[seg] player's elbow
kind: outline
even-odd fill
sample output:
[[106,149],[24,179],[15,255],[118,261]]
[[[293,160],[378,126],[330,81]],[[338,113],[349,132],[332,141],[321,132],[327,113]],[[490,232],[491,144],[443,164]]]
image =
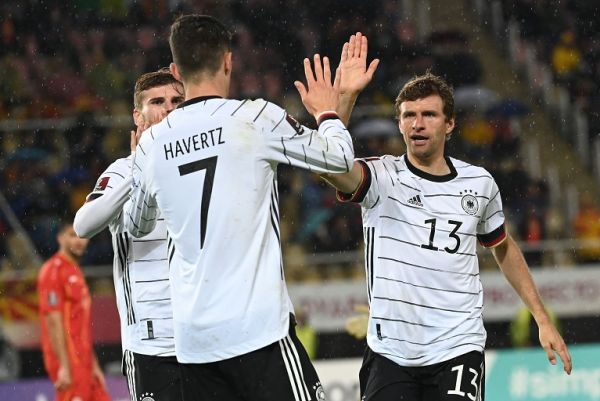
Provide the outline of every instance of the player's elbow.
[[82,238],[86,238],[88,239],[92,237],[94,233],[92,232],[91,227],[89,227],[85,224],[84,219],[80,213],[78,212],[75,216],[73,223],[73,228],[78,237]]

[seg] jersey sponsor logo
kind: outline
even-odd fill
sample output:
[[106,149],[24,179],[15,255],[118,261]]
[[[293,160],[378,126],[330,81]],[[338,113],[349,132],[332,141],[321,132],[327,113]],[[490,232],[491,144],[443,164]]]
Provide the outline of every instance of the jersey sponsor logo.
[[101,177],[98,181],[94,189],[94,191],[101,191],[105,190],[108,184],[110,177]]
[[420,195],[416,195],[416,196],[411,197],[407,202],[412,205],[420,207],[423,207],[423,204],[421,200]]
[[469,193],[465,194],[464,194],[461,200],[461,204],[464,211],[470,215],[474,215],[478,212],[479,208],[479,206],[477,198]]
[[302,130],[302,126],[295,118],[288,114],[286,114],[286,120],[296,132],[298,134],[302,134],[303,128]]

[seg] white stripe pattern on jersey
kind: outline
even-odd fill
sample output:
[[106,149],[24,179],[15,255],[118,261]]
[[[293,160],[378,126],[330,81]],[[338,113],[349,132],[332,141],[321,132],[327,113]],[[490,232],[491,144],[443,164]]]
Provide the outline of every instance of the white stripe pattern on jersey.
[[296,401],[311,401],[312,399],[305,382],[301,362],[294,343],[288,335],[279,341],[280,348],[293,392]]
[[[453,159],[448,159],[451,172],[455,165],[460,171],[438,178],[417,172],[404,158],[382,157],[363,160],[370,178],[370,185],[357,200],[362,203],[367,289],[371,312],[367,339],[371,349],[403,366],[423,366],[440,362],[472,350],[482,352],[486,336],[482,318],[483,295],[476,252],[477,241],[489,241],[485,237],[502,230],[504,219],[499,191],[492,177],[484,169]],[[489,238],[493,243],[498,238]]]
[[127,313],[127,325],[134,324],[136,321],[131,296],[131,282],[129,273],[128,254],[128,242],[126,233],[118,233],[115,237],[120,266],[123,273],[122,279],[124,295]]
[[[175,249],[173,244],[167,249],[168,234],[164,219],[158,215],[156,227],[148,236],[141,239],[132,238],[126,230],[125,223],[128,201],[116,195],[122,193],[125,186],[127,195],[122,196],[129,198],[131,183],[132,156],[114,161],[100,176],[94,189],[88,196],[87,208],[92,208],[90,213],[102,215],[107,210],[115,210],[115,214],[108,224],[111,235],[114,254],[113,263],[113,274],[117,305],[121,327],[121,342],[123,348],[144,355],[175,355],[171,304],[166,299],[170,293],[169,284],[169,256],[172,260]],[[153,335],[145,335],[149,330],[148,321],[151,321]],[[147,146],[139,149],[141,154],[147,151]],[[86,222],[90,225],[89,221],[83,220],[82,224]]]
[[[169,128],[165,121],[157,124],[139,141],[145,152],[136,152],[132,170],[133,182],[131,203],[127,209],[125,224],[132,235],[139,237],[153,229],[159,210],[169,228],[175,252],[170,251],[173,318],[178,361],[185,363],[206,363],[238,356],[281,340],[289,331],[289,313],[292,309],[282,273],[280,214],[276,184],[277,165],[286,164],[316,172],[340,173],[348,171],[350,162],[354,159],[352,139],[339,119],[323,120],[316,131],[303,127],[278,106],[261,99],[249,100],[203,99],[199,98],[176,109],[169,116]],[[182,175],[179,166],[215,158],[214,177],[207,180],[205,169],[198,169],[196,173]],[[218,348],[209,338],[220,337]],[[223,297],[223,288],[227,288],[227,298]],[[245,328],[236,332],[234,328]]]
[[364,227],[365,243],[366,243],[365,250],[365,264],[367,284],[367,292],[369,304],[371,301],[371,295],[373,287],[374,277],[373,267],[374,249],[374,241],[375,227]]
[[135,370],[134,357],[132,351],[126,350],[124,355],[126,366],[126,374],[130,395],[132,401],[138,401],[137,398],[135,382]]

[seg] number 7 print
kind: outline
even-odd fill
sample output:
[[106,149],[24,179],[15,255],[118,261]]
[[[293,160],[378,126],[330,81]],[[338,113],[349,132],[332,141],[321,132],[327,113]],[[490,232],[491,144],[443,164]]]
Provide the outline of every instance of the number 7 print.
[[213,184],[217,161],[218,156],[208,158],[199,160],[178,166],[180,176],[182,176],[202,170],[206,170],[203,186],[202,197],[200,223],[201,224],[200,231],[200,249],[204,248],[203,247],[206,234],[207,220]]

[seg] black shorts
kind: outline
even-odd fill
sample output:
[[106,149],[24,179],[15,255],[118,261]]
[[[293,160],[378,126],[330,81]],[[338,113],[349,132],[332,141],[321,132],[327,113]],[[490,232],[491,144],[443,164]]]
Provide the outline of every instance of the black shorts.
[[363,401],[484,401],[484,377],[485,371],[484,356],[482,352],[473,351],[441,363],[420,367],[403,367],[367,348],[359,375],[361,396]]
[[182,401],[180,370],[175,356],[152,356],[135,353],[131,351],[126,350],[124,355],[123,366],[123,371],[127,379],[128,388],[132,401]]
[[251,401],[320,401],[325,400],[325,395],[317,374],[304,348],[298,339],[295,332],[293,315],[290,319],[289,335],[279,341],[257,350],[234,358],[215,362],[199,364],[180,364],[182,375],[183,400],[188,401]]

